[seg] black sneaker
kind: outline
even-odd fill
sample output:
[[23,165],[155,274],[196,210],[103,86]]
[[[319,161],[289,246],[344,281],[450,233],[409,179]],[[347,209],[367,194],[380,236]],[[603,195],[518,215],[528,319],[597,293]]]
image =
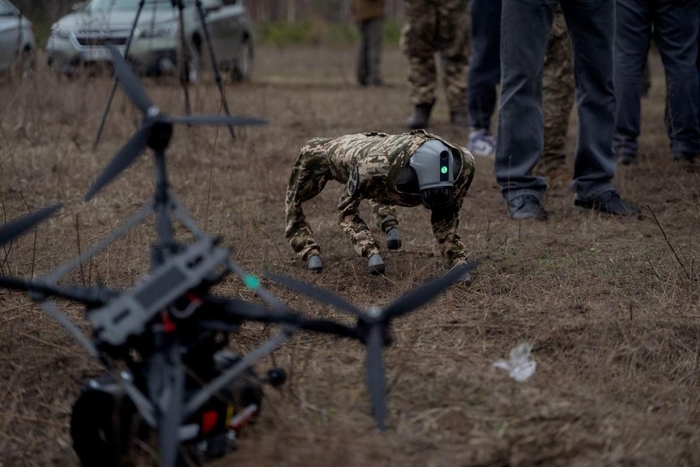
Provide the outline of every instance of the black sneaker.
[[691,156],[689,157],[682,155],[673,155],[673,162],[684,169],[688,171],[695,172],[700,168],[700,164],[698,164],[698,157]]
[[622,200],[619,194],[615,191],[611,190],[589,200],[574,199],[574,205],[583,208],[596,210],[602,213],[621,216],[634,215],[640,214],[640,209],[633,204]]
[[511,219],[516,220],[526,220],[531,219],[544,221],[548,219],[548,214],[542,206],[538,197],[531,195],[526,195],[513,198],[508,204]]

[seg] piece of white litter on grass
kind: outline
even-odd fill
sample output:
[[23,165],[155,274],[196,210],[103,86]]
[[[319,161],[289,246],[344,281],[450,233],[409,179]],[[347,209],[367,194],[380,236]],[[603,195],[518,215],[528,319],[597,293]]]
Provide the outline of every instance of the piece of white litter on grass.
[[535,373],[536,367],[536,362],[530,359],[532,346],[528,343],[522,343],[510,351],[509,361],[503,359],[496,361],[493,365],[493,367],[502,369],[508,372],[510,377],[519,382],[523,382],[530,378]]

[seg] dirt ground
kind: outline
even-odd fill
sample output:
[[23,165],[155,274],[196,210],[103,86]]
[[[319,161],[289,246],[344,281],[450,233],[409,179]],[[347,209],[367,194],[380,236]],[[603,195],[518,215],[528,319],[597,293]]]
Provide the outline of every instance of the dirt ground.
[[[671,163],[663,121],[665,91],[659,59],[653,56],[654,81],[650,97],[643,102],[644,123],[638,164],[619,168],[615,183],[623,195],[645,208],[641,219],[614,219],[576,208],[565,184],[552,185],[544,202],[551,215],[548,223],[511,222],[493,177],[492,160],[477,159],[477,174],[462,211],[461,234],[473,257],[482,261],[471,287],[457,286],[431,304],[394,325],[395,345],[386,352],[390,430],[383,437],[375,433],[364,382],[364,353],[360,344],[301,333],[274,355],[276,363],[291,372],[291,380],[282,390],[267,389],[263,416],[234,453],[214,465],[261,466],[265,465],[528,466],[700,466],[700,285],[700,174],[686,172]],[[307,204],[306,211],[324,251],[326,269],[320,277],[308,274],[284,240],[283,207],[287,178],[299,147],[309,138],[373,130],[400,133],[410,110],[405,82],[406,64],[397,50],[387,50],[384,65],[387,87],[363,89],[354,86],[354,51],[347,49],[313,48],[260,49],[253,83],[227,88],[233,111],[270,119],[270,126],[240,130],[234,143],[224,130],[177,128],[167,166],[176,195],[209,233],[222,235],[240,264],[258,274],[266,270],[291,275],[339,293],[360,306],[385,303],[445,270],[430,233],[429,214],[423,209],[399,209],[404,246],[400,252],[386,253],[387,277],[367,276],[365,259],[357,258],[336,224],[335,207],[341,185],[330,184],[322,195]],[[2,272],[25,276],[44,274],[101,238],[148,200],[153,184],[152,158],[145,156],[89,204],[81,200],[92,180],[134,129],[138,115],[119,93],[101,145],[95,152],[90,148],[109,85],[109,78],[58,79],[40,67],[34,80],[20,84],[4,80],[0,86],[0,205],[5,220],[61,200],[67,208],[36,231],[5,249]],[[1,292],[0,301],[0,466],[76,465],[68,430],[70,410],[82,380],[100,370],[62,328],[21,294]],[[147,271],[148,245],[153,238],[152,222],[135,230],[72,276],[71,280],[127,286]],[[526,383],[517,383],[491,365],[521,342],[531,342],[538,372]],[[148,92],[166,111],[181,112],[182,94],[176,81],[147,81]],[[466,130],[450,127],[442,93],[431,130],[459,144],[466,144]],[[295,308],[310,315],[341,317],[336,312],[274,286],[270,288]],[[196,111],[217,111],[215,87],[201,83],[192,92]],[[264,339],[261,326],[247,326],[232,349],[243,351]],[[233,279],[220,288],[225,294],[253,298]],[[84,325],[80,308],[67,309],[68,314]],[[268,357],[256,367],[263,372],[273,364]],[[573,117],[570,135],[572,154],[576,132]]]

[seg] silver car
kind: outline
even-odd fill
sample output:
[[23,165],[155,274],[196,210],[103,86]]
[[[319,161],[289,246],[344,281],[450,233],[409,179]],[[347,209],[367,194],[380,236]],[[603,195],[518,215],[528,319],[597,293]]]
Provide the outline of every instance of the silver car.
[[[47,45],[47,58],[50,65],[65,72],[71,72],[80,66],[104,63],[110,60],[105,44],[112,43],[123,51],[141,0],[91,0],[85,3],[75,5],[72,13],[62,18],[53,25]],[[173,7],[171,0],[146,0],[137,27],[128,56],[129,61],[141,72],[156,75],[172,73],[176,70],[178,57],[182,43],[180,34],[178,9]],[[251,75],[254,47],[251,23],[242,0],[202,0],[206,14],[206,22],[219,67],[229,72],[234,80],[247,80]],[[195,81],[199,67],[210,64],[204,32],[199,15],[193,0],[184,0],[183,18],[186,44],[189,52],[188,77]]]
[[35,40],[32,28],[32,24],[27,19],[20,15],[20,13],[8,0],[0,0],[0,72],[6,72],[10,70],[17,59],[21,59],[22,71],[25,72],[30,71],[32,67],[35,48]]

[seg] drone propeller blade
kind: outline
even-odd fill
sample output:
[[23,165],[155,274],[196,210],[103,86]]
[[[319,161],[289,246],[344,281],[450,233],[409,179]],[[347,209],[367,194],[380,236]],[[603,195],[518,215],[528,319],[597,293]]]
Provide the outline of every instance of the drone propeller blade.
[[0,287],[7,289],[12,290],[27,292],[33,291],[43,293],[48,292],[44,288],[38,285],[31,282],[13,278],[5,277],[0,277]]
[[359,318],[363,317],[363,313],[355,307],[336,295],[324,290],[285,276],[267,273],[266,277],[275,282],[298,293],[302,294],[314,299],[319,302],[330,305],[347,312]]
[[190,115],[188,116],[183,116],[168,118],[168,122],[176,124],[203,125],[248,126],[266,125],[269,121],[250,117],[238,116],[225,116],[203,115]]
[[[88,305],[100,305],[104,303],[106,297],[100,297],[100,291],[94,289],[71,286],[67,287],[63,286],[37,283],[9,277],[0,277],[0,287],[11,290],[39,293],[48,297],[52,296],[74,301]],[[106,291],[109,293],[115,293],[115,291]]]
[[153,105],[146,93],[141,83],[134,72],[131,67],[122,56],[116,47],[112,45],[106,45],[112,57],[112,60],[116,75],[122,87],[129,98],[144,115],[147,115],[149,110]]
[[172,344],[169,361],[163,369],[164,373],[163,377],[168,393],[169,401],[168,399],[167,408],[163,408],[160,419],[159,434],[159,445],[161,460],[161,465],[165,467],[175,467],[177,461],[179,441],[179,434],[184,412],[184,382],[185,376],[177,344]]
[[17,237],[21,235],[39,223],[47,219],[60,209],[61,209],[64,204],[60,203],[49,207],[44,208],[38,211],[23,216],[0,227],[0,245],[7,243]]
[[420,307],[434,299],[438,295],[458,281],[468,272],[475,268],[477,264],[476,262],[469,262],[469,263],[455,267],[443,276],[428,282],[416,289],[404,295],[388,306],[384,311],[384,315],[387,320],[406,314]]
[[134,161],[147,147],[152,128],[152,123],[146,123],[138,129],[134,135],[109,163],[90,188],[85,197],[85,201],[90,201],[98,192],[112,181],[123,171],[131,165]]
[[373,414],[377,423],[377,427],[380,432],[385,431],[386,427],[385,423],[386,415],[385,386],[385,375],[382,354],[382,348],[383,344],[382,335],[382,329],[381,325],[374,324],[370,328],[367,340],[367,353],[366,357],[367,377],[367,383],[372,405]]

